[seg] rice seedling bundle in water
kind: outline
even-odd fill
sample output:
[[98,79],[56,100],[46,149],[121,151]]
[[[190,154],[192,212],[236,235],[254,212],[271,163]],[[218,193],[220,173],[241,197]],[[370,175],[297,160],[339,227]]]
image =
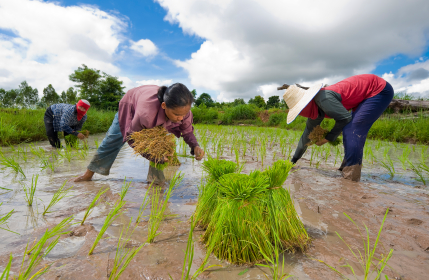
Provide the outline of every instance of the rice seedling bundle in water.
[[[325,137],[329,131],[324,129],[318,125],[311,131],[308,137],[309,138],[311,142],[307,144],[309,146],[314,144],[321,140],[325,139]],[[329,141],[329,144],[333,145],[331,146],[336,146],[342,143],[342,139],[340,137],[336,137],[338,138],[334,141]]]
[[[168,166],[176,166],[180,165],[180,163],[175,152],[176,144],[175,136],[167,131],[163,126],[159,126],[149,129],[144,129],[138,132],[135,132],[128,137],[134,142],[132,146],[135,154],[143,154],[148,155],[151,160],[150,164],[155,167],[161,170]],[[168,156],[168,162],[163,162],[164,156]]]
[[200,187],[200,196],[195,214],[198,225],[206,230],[202,236],[208,250],[213,252],[215,256],[233,263],[251,263],[263,261],[266,256],[271,256],[276,245],[280,250],[293,251],[298,248],[303,251],[308,245],[310,240],[304,227],[295,210],[293,200],[288,191],[282,187],[293,165],[290,161],[279,160],[263,171],[254,171],[249,175],[236,173],[240,170],[235,163],[224,160],[208,159],[203,165],[208,174],[207,182]]

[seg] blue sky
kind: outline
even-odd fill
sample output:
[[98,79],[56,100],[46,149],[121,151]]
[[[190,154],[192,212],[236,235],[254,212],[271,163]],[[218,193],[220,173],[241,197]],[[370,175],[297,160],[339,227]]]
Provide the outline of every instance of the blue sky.
[[50,83],[59,92],[73,85],[68,79],[68,75],[83,63],[89,66],[119,77],[127,89],[144,84],[168,84],[180,81],[199,93],[207,92],[220,101],[230,101],[236,98],[248,99],[258,94],[266,98],[272,95],[282,95],[275,88],[284,83],[299,83],[307,85],[322,81],[331,84],[355,74],[374,73],[388,80],[397,92],[405,92],[419,96],[429,96],[429,1],[417,0],[411,3],[398,0],[349,0],[345,1],[333,0],[320,1],[314,0],[291,1],[285,0],[204,0],[86,1],[0,0],[0,87],[8,89],[15,88],[24,80],[41,91]]

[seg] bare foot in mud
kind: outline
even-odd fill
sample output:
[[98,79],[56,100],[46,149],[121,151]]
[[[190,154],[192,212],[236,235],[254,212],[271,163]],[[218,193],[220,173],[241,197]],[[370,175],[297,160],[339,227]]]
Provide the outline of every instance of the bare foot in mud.
[[87,169],[87,170],[84,174],[73,180],[75,182],[87,181],[91,181],[94,174],[95,173],[91,171]]

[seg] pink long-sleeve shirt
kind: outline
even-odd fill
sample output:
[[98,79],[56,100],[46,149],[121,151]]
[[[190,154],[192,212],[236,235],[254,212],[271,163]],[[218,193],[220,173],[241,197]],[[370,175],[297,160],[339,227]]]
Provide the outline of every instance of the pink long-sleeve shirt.
[[123,136],[123,142],[127,141],[131,146],[132,142],[129,141],[129,137],[133,132],[140,131],[143,129],[147,129],[162,125],[168,132],[172,133],[178,138],[183,137],[185,142],[189,145],[192,151],[198,144],[197,140],[193,132],[193,116],[191,111],[185,116],[181,122],[175,123],[166,118],[165,111],[162,107],[157,97],[159,86],[151,85],[143,85],[129,90],[120,101],[118,116],[120,128]]

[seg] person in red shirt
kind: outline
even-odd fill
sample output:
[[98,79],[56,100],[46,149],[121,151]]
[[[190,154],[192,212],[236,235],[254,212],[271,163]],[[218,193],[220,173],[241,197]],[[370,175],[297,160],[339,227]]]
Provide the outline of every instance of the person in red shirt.
[[[111,126],[84,174],[73,181],[78,182],[91,180],[94,174],[108,175],[112,165],[124,143],[127,142],[130,146],[134,143],[128,138],[132,133],[143,129],[147,129],[162,125],[168,132],[172,133],[177,137],[183,137],[184,141],[190,146],[192,155],[195,155],[195,159],[200,160],[204,157],[204,152],[199,146],[196,138],[194,134],[193,121],[191,106],[194,101],[194,97],[185,85],[179,83],[175,83],[169,87],[150,85],[141,86],[130,90],[124,95],[119,104],[119,110],[115,117]],[[141,155],[152,161],[149,155]],[[165,156],[163,162],[156,163],[162,163],[168,160]]]
[[291,123],[299,114],[307,118],[306,127],[291,162],[295,163],[300,159],[307,149],[307,144],[311,141],[308,137],[313,128],[320,124],[325,117],[332,118],[335,120],[335,125],[331,131],[326,135],[324,139],[316,143],[319,147],[330,141],[335,141],[342,131],[345,154],[343,162],[340,168],[344,178],[356,181],[360,181],[363,155],[363,150],[368,132],[374,122],[378,119],[388,106],[393,98],[394,92],[392,86],[382,78],[372,74],[366,74],[349,77],[333,85],[323,87],[319,84],[308,88],[304,88],[296,86],[289,86],[285,92],[283,97],[289,108],[287,119],[287,124]]

